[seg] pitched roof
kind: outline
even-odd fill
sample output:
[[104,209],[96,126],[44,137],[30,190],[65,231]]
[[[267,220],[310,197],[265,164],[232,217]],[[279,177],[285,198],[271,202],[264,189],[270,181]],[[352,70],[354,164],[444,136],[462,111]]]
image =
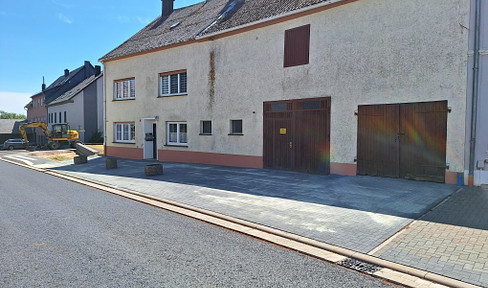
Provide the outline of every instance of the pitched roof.
[[19,133],[19,132],[18,128],[20,123],[24,121],[23,120],[9,119],[0,119],[0,134],[14,134]]
[[98,75],[97,76],[93,75],[86,79],[81,82],[73,88],[70,90],[64,93],[48,104],[52,105],[63,103],[63,102],[68,101],[77,95],[83,90],[91,84],[103,76],[103,72]]
[[174,10],[174,12],[165,18],[159,17],[136,34],[119,46],[102,57],[99,61],[106,61],[117,58],[131,55],[191,41],[213,33],[222,31],[259,21],[261,21],[294,11],[322,3],[340,2],[340,0],[208,0],[191,6]]

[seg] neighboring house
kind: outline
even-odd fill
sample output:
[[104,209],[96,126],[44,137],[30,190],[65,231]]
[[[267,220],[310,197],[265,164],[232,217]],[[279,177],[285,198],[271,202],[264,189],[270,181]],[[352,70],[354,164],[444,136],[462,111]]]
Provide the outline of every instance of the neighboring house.
[[19,124],[23,122],[23,120],[13,119],[0,119],[0,144],[3,144],[7,139],[16,138],[22,138],[19,129]]
[[[475,41],[475,22],[476,0],[471,0],[471,18],[470,27],[474,27],[470,31],[468,73],[468,87],[466,127],[467,131],[465,141],[466,145],[465,152],[465,175],[472,174],[474,185],[484,184],[488,184],[488,86],[488,0],[479,0],[480,9],[479,30],[478,40]],[[476,112],[476,121],[472,127],[472,104],[475,103],[474,108]],[[474,67],[478,67],[478,74],[475,83],[473,83]],[[473,96],[477,99],[473,103]],[[469,152],[474,148],[473,154]],[[474,65],[474,61],[477,61],[477,65]],[[473,94],[475,88],[477,93]],[[475,133],[471,133],[473,128]],[[475,46],[475,42],[479,44]]]
[[80,140],[85,143],[89,142],[96,132],[101,132],[103,136],[104,127],[103,118],[103,74],[100,70],[101,66],[95,66],[95,74],[86,79],[73,88],[49,103],[48,107],[49,131],[52,127],[52,124],[61,123],[69,123],[71,128],[77,130],[80,136]]
[[[95,74],[95,68],[91,65],[89,61],[85,61],[83,66],[80,67],[70,72],[67,68],[64,72],[64,75],[60,76],[57,80],[47,87],[43,82],[42,87],[42,91],[30,97],[33,100],[24,107],[27,108],[27,122],[34,122],[41,121],[47,123],[60,123],[57,113],[51,122],[48,116],[47,105],[66,92],[73,88],[84,80]],[[39,144],[46,144],[47,140],[41,128],[34,129],[34,131],[36,142]]]
[[383,176],[451,183],[457,183],[458,174],[465,171],[466,112],[468,47],[471,4],[469,0],[408,0],[308,0],[298,1],[276,0],[210,0],[173,11],[173,0],[163,0],[163,14],[128,40],[101,58],[104,65],[106,95],[113,100],[106,102],[106,155],[139,159],[153,158],[162,161],[187,162],[246,167],[279,169],[328,174]]

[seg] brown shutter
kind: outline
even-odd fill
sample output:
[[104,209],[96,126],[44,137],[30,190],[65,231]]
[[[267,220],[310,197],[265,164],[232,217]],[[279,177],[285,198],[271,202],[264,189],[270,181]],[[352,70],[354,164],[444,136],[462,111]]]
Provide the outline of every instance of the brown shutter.
[[310,25],[303,26],[291,29],[285,31],[284,56],[284,67],[288,67],[300,65],[304,65],[309,63],[310,36]]

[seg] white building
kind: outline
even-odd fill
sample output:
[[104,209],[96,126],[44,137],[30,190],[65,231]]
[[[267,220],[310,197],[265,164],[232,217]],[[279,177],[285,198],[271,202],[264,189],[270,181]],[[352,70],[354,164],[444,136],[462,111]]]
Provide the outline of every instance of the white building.
[[308,0],[293,4],[285,0],[262,1],[258,0],[210,0],[173,11],[172,0],[163,0],[163,14],[127,41],[101,58],[105,70],[106,114],[106,155],[138,159],[153,158],[163,161],[202,163],[245,167],[283,169],[325,174],[372,175],[457,183],[458,174],[465,171],[465,152],[468,45],[471,7],[469,0],[402,1],[398,0]]

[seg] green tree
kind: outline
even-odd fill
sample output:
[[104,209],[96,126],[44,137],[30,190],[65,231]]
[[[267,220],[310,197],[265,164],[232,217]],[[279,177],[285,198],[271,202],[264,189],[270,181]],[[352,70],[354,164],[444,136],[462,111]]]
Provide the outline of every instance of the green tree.
[[26,119],[26,116],[22,114],[10,113],[0,110],[0,119]]

